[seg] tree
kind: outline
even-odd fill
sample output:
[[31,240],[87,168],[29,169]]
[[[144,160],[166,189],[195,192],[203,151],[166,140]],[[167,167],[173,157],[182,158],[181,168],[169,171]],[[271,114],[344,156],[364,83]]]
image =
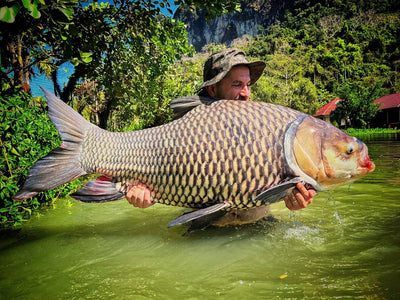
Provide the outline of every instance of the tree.
[[9,0],[6,6],[0,7],[0,30],[2,37],[0,40],[0,52],[1,64],[0,77],[3,82],[8,82],[12,85],[23,87],[25,91],[30,91],[29,81],[33,71],[33,66],[43,60],[49,59],[51,53],[47,50],[37,51],[44,48],[46,44],[50,42],[50,37],[61,39],[71,22],[78,0],[71,0],[49,1],[45,5],[43,1],[19,0]]
[[[164,124],[168,119],[168,108],[170,99],[166,99],[163,94],[163,88],[164,74],[168,71],[168,67],[178,58],[185,54],[191,53],[192,48],[187,44],[187,34],[184,25],[169,18],[162,18],[157,19],[158,25],[154,25],[155,33],[150,40],[137,46],[143,49],[136,51],[126,42],[136,34],[132,29],[126,29],[124,35],[119,35],[119,40],[114,40],[114,50],[106,54],[104,61],[96,71],[96,81],[102,88],[106,102],[106,109],[99,119],[106,121],[110,118],[111,110],[114,110],[113,118],[118,120],[118,124],[129,125],[124,119],[129,115],[128,120],[136,116],[141,117],[144,127]],[[165,28],[169,28],[168,33],[165,32]]]
[[302,59],[294,54],[290,55],[278,54],[270,56],[271,59],[267,62],[264,78],[260,78],[259,83],[252,88],[254,98],[259,100],[278,104],[299,110],[309,114],[312,114],[316,112],[318,104],[318,98],[316,89],[310,79],[304,77],[304,67]]
[[[168,65],[185,54],[189,54],[191,50],[188,44],[183,25],[161,15],[161,8],[172,11],[168,0],[150,1],[115,0],[111,3],[82,3],[75,0],[62,0],[48,5],[43,1],[19,0],[10,0],[8,6],[0,7],[0,24],[2,32],[7,32],[6,38],[0,40],[1,54],[4,62],[1,77],[7,79],[10,85],[25,85],[29,90],[29,79],[32,74],[32,67],[36,65],[41,73],[45,72],[53,80],[55,92],[66,102],[70,101],[72,93],[77,85],[83,81],[96,81],[97,87],[104,95],[104,101],[98,113],[100,126],[106,129],[109,118],[115,118],[113,112],[117,113],[128,107],[138,107],[137,114],[142,115],[153,106],[160,107],[160,103],[157,78],[167,70]],[[175,0],[174,5],[196,6],[207,9],[207,17],[238,9],[238,0],[214,0],[206,2],[198,0]],[[68,81],[64,87],[59,86],[57,78],[58,70],[66,61],[72,63],[75,67]],[[18,45],[23,51],[10,52],[10,45]],[[158,114],[156,112],[147,123],[154,124]],[[143,100],[143,104],[132,103]],[[15,63],[23,60],[23,65]],[[10,74],[14,74],[14,79],[10,79]],[[20,73],[25,75],[17,77]]]
[[[120,5],[92,5],[82,11],[87,13],[84,18],[94,20],[90,24],[95,23],[99,18],[95,12],[102,15],[102,19],[108,20],[101,30],[95,30],[98,34],[94,40],[88,41],[88,45],[102,43],[101,53],[94,53],[90,56],[94,59],[87,65],[78,63],[76,70],[86,74],[85,78],[90,81],[95,81],[98,88],[103,94],[101,109],[97,111],[100,121],[99,126],[103,128],[117,128],[113,125],[124,126],[129,126],[131,122],[139,117],[144,127],[162,124],[169,120],[168,105],[170,98],[165,98],[163,91],[163,75],[174,61],[185,55],[192,53],[192,49],[187,42],[187,34],[183,24],[172,19],[159,15],[159,9],[154,3],[146,1],[142,4],[139,0],[133,5],[125,5],[124,1],[114,1]],[[223,1],[209,10],[216,14],[222,12],[222,7],[228,7],[236,1]],[[190,5],[200,1],[186,1],[184,5]],[[78,48],[86,42],[79,41],[74,48]],[[88,47],[79,52],[86,53]],[[108,123],[112,118],[113,124]],[[182,4],[182,0],[175,2]],[[200,4],[204,7],[204,3]]]
[[[72,62],[76,65],[80,63],[89,63],[92,59],[88,50],[88,46],[102,46],[101,37],[96,41],[98,35],[106,35],[117,24],[120,30],[131,26],[145,39],[151,38],[154,31],[151,26],[161,13],[161,9],[166,9],[172,16],[173,12],[169,0],[152,1],[142,0],[137,1],[127,0],[115,0],[109,3],[101,4],[103,8],[103,18],[92,19],[84,8],[88,6],[96,7],[97,1],[60,0],[56,1],[28,0],[8,0],[4,6],[0,6],[0,31],[2,35],[0,45],[2,69],[0,73],[2,80],[7,80],[13,85],[24,85],[29,90],[29,78],[33,75],[32,67],[43,62],[47,62],[47,71],[55,79],[56,69],[66,61]],[[182,6],[205,8],[207,18],[240,8],[238,0],[214,0],[206,2],[198,0],[175,0],[173,5]],[[71,95],[73,88],[83,75],[80,69],[72,76],[71,83],[66,88],[61,97],[65,100]],[[55,82],[55,91],[61,95],[60,87]],[[44,72],[44,67],[39,70]],[[84,18],[89,16],[89,20]]]
[[279,88],[280,92],[280,98],[281,104],[290,107],[292,99],[291,94],[291,82],[298,76],[301,71],[301,66],[290,56],[281,54],[272,56],[272,59],[267,62],[266,72],[274,84]]
[[342,119],[346,120],[346,125],[355,128],[366,128],[369,124],[369,123],[378,111],[379,104],[372,103],[383,95],[384,91],[380,84],[364,87],[357,83],[346,83],[336,90],[338,95],[343,101],[338,102],[336,109],[332,112],[331,119],[339,124]]
[[325,37],[326,38],[328,39],[334,37],[341,29],[342,28],[343,16],[337,15],[330,15],[322,17],[319,21],[319,24],[321,27]]

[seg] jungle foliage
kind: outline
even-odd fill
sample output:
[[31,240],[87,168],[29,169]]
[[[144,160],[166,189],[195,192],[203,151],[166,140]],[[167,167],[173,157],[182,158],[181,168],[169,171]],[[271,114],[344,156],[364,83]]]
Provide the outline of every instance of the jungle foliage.
[[65,196],[78,183],[71,183],[65,186],[41,193],[37,196],[22,202],[13,200],[12,197],[23,184],[28,171],[34,161],[43,156],[59,145],[60,141],[57,131],[51,122],[49,122],[46,111],[46,102],[41,98],[32,99],[30,95],[20,90],[7,89],[7,92],[0,95],[0,145],[1,149],[0,162],[0,228],[9,226],[20,225],[23,220],[29,218],[33,210],[39,207],[41,203],[50,202],[54,201],[59,197]]
[[[346,105],[346,110],[353,111],[344,116],[347,120],[346,126],[363,128],[367,127],[378,110],[372,101],[386,94],[396,93],[400,91],[399,69],[400,65],[400,6],[397,1],[336,1],[310,1],[294,0],[281,19],[269,26],[261,29],[262,33],[254,38],[246,35],[234,41],[231,46],[243,49],[251,60],[261,59],[268,63],[264,74],[252,88],[252,100],[281,104],[314,115],[318,109],[338,96],[345,100],[339,106]],[[182,68],[181,76],[174,76],[180,81],[187,82],[188,90],[195,91],[202,81],[201,68],[209,54],[227,46],[210,44],[206,48],[206,54],[197,54],[175,63],[172,71],[174,75],[184,65],[192,64],[191,72],[187,72],[187,68]],[[339,118],[340,107],[335,118]]]
[[[20,85],[29,91],[29,81],[35,69],[52,79],[55,92],[64,102],[71,102],[75,91],[79,84],[96,84],[96,89],[91,91],[92,97],[87,98],[89,102],[84,104],[89,106],[100,127],[112,129],[123,126],[129,125],[129,121],[138,117],[149,126],[157,124],[156,118],[162,119],[165,113],[160,96],[162,92],[156,79],[166,71],[168,66],[177,59],[192,52],[192,48],[187,42],[187,35],[184,25],[161,14],[161,9],[171,10],[168,0],[156,1],[148,1],[116,0],[107,2],[67,0],[53,1],[7,0],[7,5],[0,8],[0,27],[3,37],[0,41],[2,64],[1,79],[13,85]],[[206,8],[209,17],[236,9],[237,5],[235,0],[211,1],[206,2],[197,0],[184,1],[176,0],[174,4]],[[62,66],[67,63],[73,64],[74,69],[64,86],[60,86],[58,78]]]
[[371,102],[386,94],[400,92],[399,70],[400,62],[400,6],[398,1],[309,1],[299,0],[294,2],[281,21],[263,29],[263,34],[258,36],[246,50],[250,55],[267,61],[266,78],[253,87],[253,93],[257,98],[272,102],[277,102],[310,113],[315,113],[317,109],[338,96],[344,100],[341,105],[346,104],[347,108],[355,113],[348,115],[349,127],[366,127],[377,110]]

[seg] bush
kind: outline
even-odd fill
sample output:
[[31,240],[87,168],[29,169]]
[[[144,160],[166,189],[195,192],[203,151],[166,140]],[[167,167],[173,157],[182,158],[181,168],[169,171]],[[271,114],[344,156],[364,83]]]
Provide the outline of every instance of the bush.
[[41,193],[36,196],[21,202],[13,200],[12,197],[23,184],[29,169],[37,159],[44,156],[54,148],[60,145],[60,139],[57,131],[47,116],[46,111],[46,102],[41,98],[33,98],[20,90],[8,90],[2,90],[0,96],[0,145],[1,149],[0,162],[0,228],[8,228],[20,225],[22,221],[30,218],[32,211],[38,209],[42,204],[51,203],[60,196],[65,196],[71,189],[74,184],[69,184],[62,187]]

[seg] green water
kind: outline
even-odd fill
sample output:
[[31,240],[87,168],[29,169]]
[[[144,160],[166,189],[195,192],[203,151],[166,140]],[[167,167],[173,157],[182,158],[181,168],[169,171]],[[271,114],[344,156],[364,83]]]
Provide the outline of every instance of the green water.
[[370,156],[378,166],[375,172],[353,184],[330,192],[319,193],[313,204],[299,213],[290,213],[282,203],[273,204],[272,209],[275,220],[264,221],[256,225],[226,228],[214,228],[184,236],[185,227],[166,228],[169,221],[181,214],[183,209],[158,205],[144,210],[133,208],[125,201],[101,204],[84,204],[68,198],[57,202],[55,209],[48,209],[33,217],[20,232],[2,239],[0,243],[0,299],[246,299],[338,299],[400,299],[400,140],[370,140],[366,142],[370,149]]

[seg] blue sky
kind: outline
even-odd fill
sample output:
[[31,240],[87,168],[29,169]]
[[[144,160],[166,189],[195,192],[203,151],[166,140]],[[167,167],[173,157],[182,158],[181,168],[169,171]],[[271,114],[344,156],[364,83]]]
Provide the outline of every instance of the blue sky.
[[[53,84],[51,80],[46,78],[45,74],[33,77],[31,81],[31,87],[32,95],[36,97],[39,96],[43,96],[43,92],[41,91],[40,86],[52,92],[54,92]],[[69,77],[73,72],[73,65],[69,63],[65,63],[59,68],[58,73],[58,78],[60,86],[63,87],[67,81]],[[171,9],[175,12],[177,6],[173,5],[174,0],[169,0],[170,6],[171,4]],[[161,9],[162,13],[167,16],[172,17],[166,9]],[[113,1],[98,1],[101,2],[106,2],[113,3]]]
[[[51,80],[46,78],[46,77],[43,73],[42,75],[33,77],[31,81],[31,86],[32,96],[36,97],[39,96],[43,96],[43,91],[39,88],[42,87],[54,93],[54,89],[53,84]],[[58,77],[60,86],[63,87],[65,82],[67,82],[69,76],[72,74],[73,70],[73,65],[69,63],[65,63],[59,68],[58,73]]]

